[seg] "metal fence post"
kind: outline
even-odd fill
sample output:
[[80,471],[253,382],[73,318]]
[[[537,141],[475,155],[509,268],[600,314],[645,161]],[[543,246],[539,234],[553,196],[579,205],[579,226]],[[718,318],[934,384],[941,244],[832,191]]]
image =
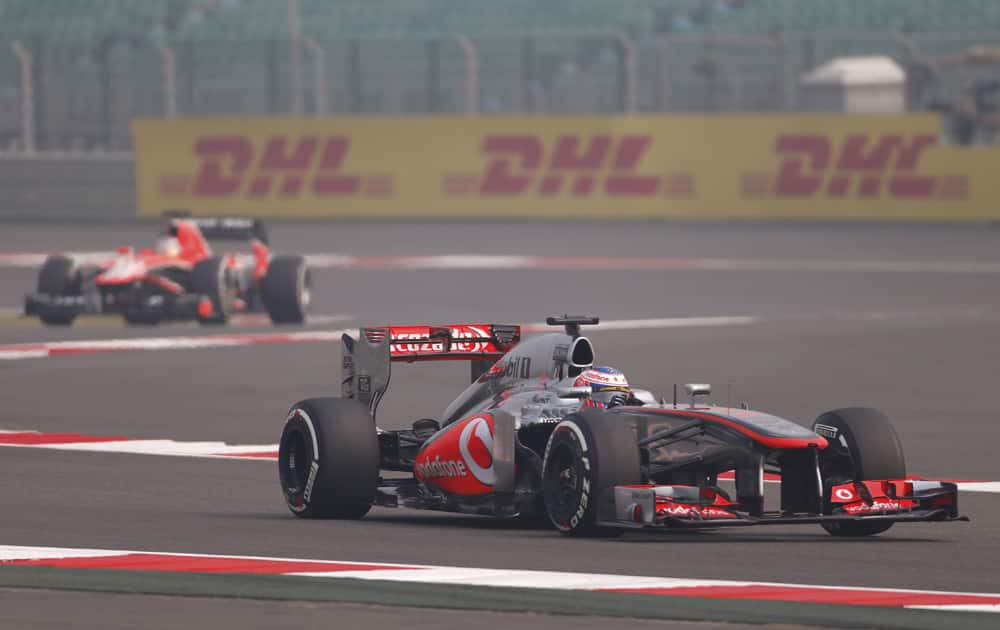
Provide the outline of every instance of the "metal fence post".
[[670,39],[668,33],[661,33],[656,36],[656,40],[655,44],[657,56],[657,109],[662,112],[670,111],[671,105],[671,70]]
[[534,112],[536,108],[535,103],[534,92],[536,88],[535,71],[535,60],[534,41],[531,35],[523,36],[521,49],[522,91],[522,98],[521,107],[523,112],[527,113]]
[[21,125],[22,147],[23,152],[29,155],[33,155],[36,149],[34,123],[34,96],[32,70],[32,55],[20,41],[17,40],[11,43],[11,48],[19,63],[20,73],[21,108]]
[[356,39],[350,41],[349,53],[350,91],[351,96],[350,103],[350,109],[351,113],[361,113],[364,103],[362,91],[361,62],[361,42]]
[[615,34],[622,52],[623,59],[621,91],[622,109],[627,113],[633,113],[637,111],[637,51],[634,43],[624,32],[620,31]]
[[326,54],[324,49],[312,38],[305,37],[301,40],[312,56],[313,69],[314,113],[317,116],[325,116],[328,112],[328,95],[326,75]]
[[440,42],[436,39],[431,39],[426,43],[427,51],[427,60],[428,58],[426,81],[427,102],[426,113],[437,113],[441,110],[440,85]]
[[918,106],[924,95],[928,83],[927,74],[920,72],[915,72],[911,70],[919,64],[919,56],[914,38],[910,33],[901,32],[896,34],[896,39],[901,51],[901,55],[904,65],[907,69],[906,73],[904,98],[907,111],[913,106]]
[[791,52],[787,34],[783,32],[778,32],[773,36],[777,54],[778,81],[779,99],[776,109],[787,111],[795,110],[796,105],[797,80],[791,60]]
[[474,114],[478,112],[478,93],[479,65],[478,52],[475,46],[469,38],[465,34],[461,34],[456,37],[457,41],[463,52],[465,60],[465,110],[466,114]]
[[164,100],[164,115],[168,118],[174,118],[177,112],[176,69],[176,58],[173,50],[162,42],[158,42],[157,47],[161,56],[162,63]]
[[287,0],[289,32],[291,41],[290,58],[290,83],[291,97],[290,102],[291,112],[296,115],[300,115],[304,112],[303,91],[304,83],[303,78],[301,52],[302,39],[301,18],[301,7],[300,0]]

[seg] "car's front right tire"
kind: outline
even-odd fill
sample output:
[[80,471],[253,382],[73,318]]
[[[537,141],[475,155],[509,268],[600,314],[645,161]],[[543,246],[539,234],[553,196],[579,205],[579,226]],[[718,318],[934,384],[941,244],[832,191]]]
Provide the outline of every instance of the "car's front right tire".
[[[819,462],[826,495],[833,485],[850,481],[893,479],[903,479],[906,475],[905,459],[901,442],[888,417],[878,410],[864,407],[852,407],[829,411],[819,416],[813,424],[813,431],[819,430],[829,437],[830,445],[820,453]],[[834,537],[861,537],[874,535],[886,531],[892,527],[892,521],[835,521],[822,524],[823,528]]]
[[286,418],[279,446],[279,479],[287,506],[294,515],[305,518],[360,518],[367,513],[374,502],[379,473],[379,448],[373,419],[364,405],[352,399],[327,397],[307,399],[294,404]]
[[311,276],[304,257],[297,255],[276,256],[270,263],[268,270],[261,283],[261,295],[266,309],[272,322],[276,324],[299,324],[305,321],[311,298]]

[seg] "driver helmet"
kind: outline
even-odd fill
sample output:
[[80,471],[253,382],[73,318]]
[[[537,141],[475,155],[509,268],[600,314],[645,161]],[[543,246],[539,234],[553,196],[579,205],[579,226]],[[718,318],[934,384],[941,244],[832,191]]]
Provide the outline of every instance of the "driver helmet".
[[157,240],[156,245],[156,250],[158,254],[168,257],[177,257],[181,254],[181,249],[179,241],[176,237],[168,235],[164,235]]
[[599,366],[588,369],[579,375],[575,381],[573,386],[590,386],[591,392],[590,400],[605,407],[626,404],[632,397],[632,391],[624,374],[616,368],[605,366]]

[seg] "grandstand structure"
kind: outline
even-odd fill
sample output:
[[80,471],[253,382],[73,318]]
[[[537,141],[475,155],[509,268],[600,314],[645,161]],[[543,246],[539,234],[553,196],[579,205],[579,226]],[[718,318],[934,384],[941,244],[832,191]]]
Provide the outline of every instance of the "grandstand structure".
[[945,98],[977,77],[1000,77],[1000,55],[968,53],[1000,47],[1000,2],[991,0],[75,0],[0,0],[0,149],[128,150],[128,121],[135,116],[216,115],[434,114],[791,111],[798,107],[798,76],[829,59],[840,55],[888,54],[912,73],[909,107],[918,109]]

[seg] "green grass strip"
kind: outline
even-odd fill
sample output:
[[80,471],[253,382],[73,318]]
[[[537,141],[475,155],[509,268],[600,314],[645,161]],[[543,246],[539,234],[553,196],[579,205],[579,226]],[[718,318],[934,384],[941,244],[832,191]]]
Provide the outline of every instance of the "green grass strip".
[[532,589],[332,578],[81,569],[7,566],[0,568],[0,587],[247,599],[361,603],[386,606],[526,612],[563,615],[590,615],[694,621],[736,622],[756,624],[793,624],[824,627],[935,630],[945,627],[994,629],[999,618],[994,614],[901,609],[897,608],[683,597],[542,589]]

